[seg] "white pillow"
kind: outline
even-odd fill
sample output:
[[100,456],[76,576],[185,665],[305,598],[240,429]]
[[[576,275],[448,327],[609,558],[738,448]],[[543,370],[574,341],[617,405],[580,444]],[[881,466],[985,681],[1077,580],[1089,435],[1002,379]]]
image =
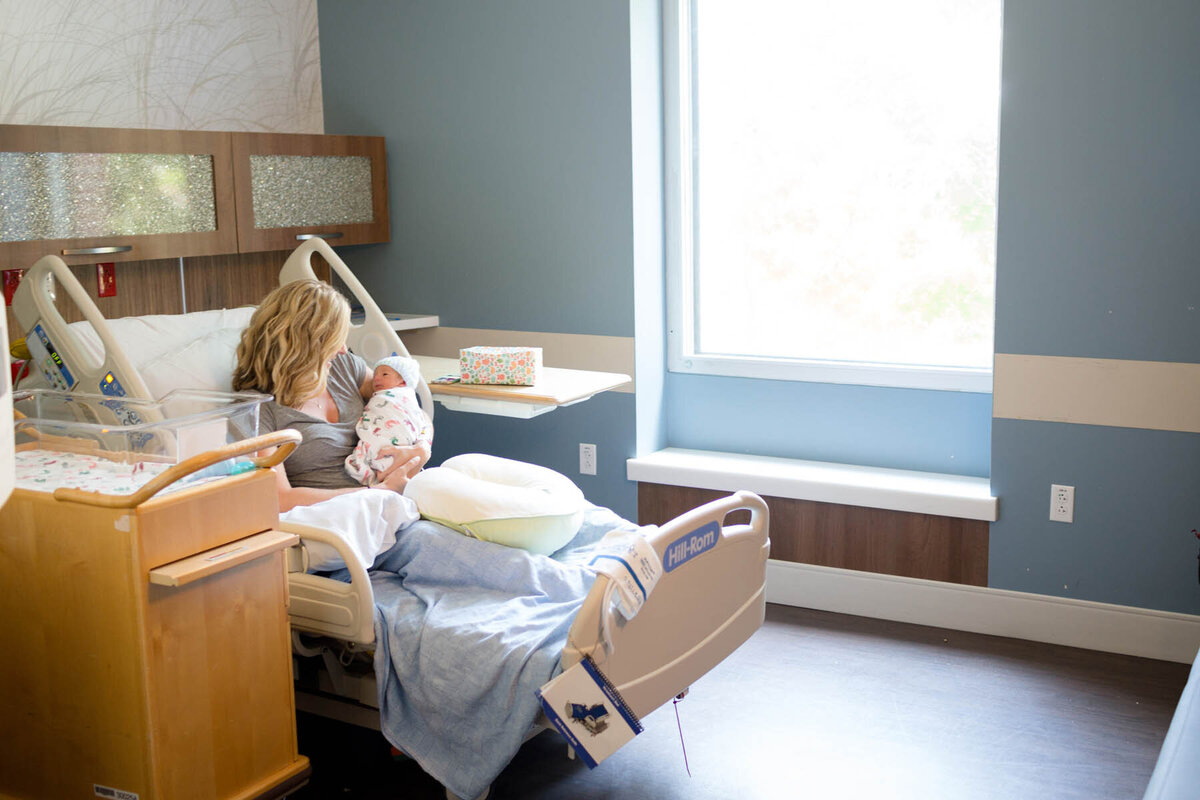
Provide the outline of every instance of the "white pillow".
[[[393,491],[384,489],[368,489],[344,494],[307,506],[298,506],[280,514],[280,520],[326,529],[343,540],[363,568],[370,568],[377,556],[395,544],[397,531],[417,520],[420,516],[413,501]],[[330,544],[302,536],[308,557],[308,572],[337,570],[346,566],[342,556]]]
[[447,460],[441,466],[422,471],[407,484],[404,494],[415,501],[422,516],[480,539],[545,555],[555,552],[573,538],[582,524],[586,501],[582,493],[569,478],[545,467],[483,454],[463,454]]
[[[149,315],[108,320],[106,324],[125,356],[142,377],[154,398],[160,398],[171,390],[181,388],[230,392],[238,342],[254,311],[253,306],[173,315]],[[71,323],[69,328],[97,361],[101,360],[104,350],[102,343],[89,322]]]

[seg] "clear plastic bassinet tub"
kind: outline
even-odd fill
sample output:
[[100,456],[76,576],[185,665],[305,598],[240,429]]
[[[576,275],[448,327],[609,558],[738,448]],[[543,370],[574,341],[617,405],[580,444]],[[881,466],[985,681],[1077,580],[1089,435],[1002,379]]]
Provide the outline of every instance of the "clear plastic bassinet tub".
[[[265,395],[177,389],[154,402],[125,398],[37,389],[13,392],[16,487],[44,492],[63,487],[110,494],[131,494],[170,467],[188,459],[258,435],[260,405],[271,398]],[[252,468],[249,455],[243,455],[215,463],[180,480],[178,485],[188,485]]]

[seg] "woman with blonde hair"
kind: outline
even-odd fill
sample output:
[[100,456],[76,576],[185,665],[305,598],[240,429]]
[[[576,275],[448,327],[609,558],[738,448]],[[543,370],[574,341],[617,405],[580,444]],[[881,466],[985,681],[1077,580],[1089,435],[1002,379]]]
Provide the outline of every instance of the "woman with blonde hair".
[[[342,295],[323,281],[303,280],[285,284],[272,291],[257,308],[240,340],[232,389],[274,394],[274,401],[263,404],[259,418],[263,432],[291,428],[300,432],[304,440],[283,464],[274,468],[279,482],[280,511],[311,504],[345,492],[363,489],[345,472],[344,461],[357,444],[356,423],[373,391],[370,371],[364,361],[345,350],[350,323],[350,306]],[[399,492],[430,458],[428,444],[392,448],[392,467],[384,471],[377,486]]]

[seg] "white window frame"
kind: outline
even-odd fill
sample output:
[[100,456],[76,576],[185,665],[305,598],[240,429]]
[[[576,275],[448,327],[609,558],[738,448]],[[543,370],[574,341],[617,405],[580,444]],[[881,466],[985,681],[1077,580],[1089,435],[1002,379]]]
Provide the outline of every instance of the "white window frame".
[[692,0],[663,0],[663,56],[667,301],[667,351],[668,371],[738,377],[987,393],[992,392],[992,369],[921,366],[808,359],[796,359],[702,353],[696,350],[694,278],[695,228],[695,154],[692,148],[694,93],[692,52]]

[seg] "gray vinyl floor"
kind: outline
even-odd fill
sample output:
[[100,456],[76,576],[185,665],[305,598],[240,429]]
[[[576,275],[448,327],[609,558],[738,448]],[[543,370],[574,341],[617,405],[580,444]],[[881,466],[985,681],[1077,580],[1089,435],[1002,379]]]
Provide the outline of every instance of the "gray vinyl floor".
[[[528,742],[492,787],[490,798],[586,799],[591,798],[923,798],[1128,800],[1141,797],[1189,670],[1184,665],[779,606],[768,606],[766,623],[754,637],[697,684],[680,704],[665,706],[645,719],[645,732],[593,771],[569,759],[558,735],[547,731]],[[299,718],[300,751],[312,759],[313,777],[295,798],[442,798],[442,789],[412,762],[394,759],[379,733],[303,714]]]

